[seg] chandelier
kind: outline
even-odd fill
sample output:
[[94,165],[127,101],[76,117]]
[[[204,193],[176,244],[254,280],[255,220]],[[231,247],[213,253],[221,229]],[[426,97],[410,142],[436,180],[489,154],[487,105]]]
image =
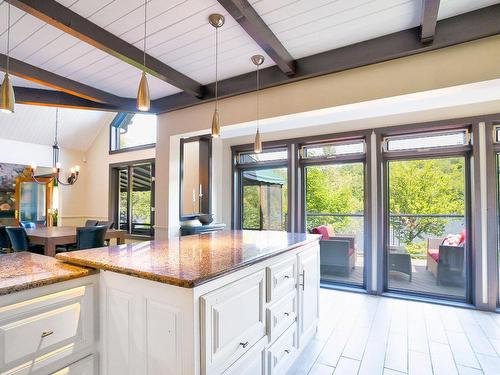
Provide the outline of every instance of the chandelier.
[[43,185],[48,184],[54,181],[56,184],[60,184],[64,186],[67,186],[75,184],[79,178],[80,168],[78,165],[70,168],[70,175],[66,178],[61,179],[61,164],[59,161],[58,131],[58,108],[56,108],[55,135],[54,143],[52,147],[52,172],[50,175],[50,179],[42,181],[37,179],[35,176],[35,174],[37,167],[33,162],[29,168],[30,176],[36,183]]

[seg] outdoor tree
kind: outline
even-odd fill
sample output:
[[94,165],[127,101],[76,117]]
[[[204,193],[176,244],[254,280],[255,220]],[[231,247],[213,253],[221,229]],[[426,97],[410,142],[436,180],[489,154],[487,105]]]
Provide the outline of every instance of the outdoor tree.
[[442,158],[436,159],[393,161],[389,163],[389,193],[390,223],[394,234],[400,242],[408,245],[419,239],[424,239],[424,235],[443,236],[448,219],[441,217],[432,217],[420,215],[448,215],[453,214],[464,215],[464,162],[462,158]]

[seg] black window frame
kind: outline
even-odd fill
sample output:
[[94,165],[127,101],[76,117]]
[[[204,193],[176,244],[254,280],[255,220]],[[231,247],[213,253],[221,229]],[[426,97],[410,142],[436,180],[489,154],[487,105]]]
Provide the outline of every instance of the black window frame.
[[132,233],[131,228],[131,222],[128,222],[129,226],[126,231],[128,238],[145,239],[153,239],[155,235],[155,206],[156,162],[154,158],[152,159],[145,159],[109,164],[109,193],[108,214],[109,220],[114,222],[117,228],[120,229],[119,204],[120,197],[118,191],[119,186],[120,170],[128,169],[128,189],[129,191],[127,201],[127,216],[130,217],[130,195],[131,171],[134,166],[147,164],[151,164],[151,214],[150,218],[151,232],[151,236],[146,236]]
[[135,151],[150,149],[156,147],[156,142],[146,144],[123,148],[119,148],[120,142],[120,128],[123,123],[130,120],[134,116],[138,113],[122,112],[118,112],[115,116],[111,122],[109,126],[109,154],[116,154]]

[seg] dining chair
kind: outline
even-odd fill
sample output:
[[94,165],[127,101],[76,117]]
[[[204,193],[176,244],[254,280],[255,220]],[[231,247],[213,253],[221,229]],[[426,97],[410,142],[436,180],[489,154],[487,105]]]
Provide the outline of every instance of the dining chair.
[[44,254],[44,250],[43,246],[37,245],[30,245],[28,237],[24,228],[22,227],[7,227],[6,229],[11,245],[12,249],[15,251],[28,251],[40,254]]
[[86,220],[85,225],[85,227],[93,227],[97,225],[98,225],[98,220],[94,220],[90,219],[92,220]]
[[10,241],[6,230],[6,226],[0,226],[0,251],[5,251],[10,249],[11,247]]
[[113,221],[98,221],[96,225],[102,226],[106,226],[109,229],[113,229],[114,223]]
[[105,247],[105,238],[108,227],[104,226],[95,226],[93,227],[81,227],[77,228],[77,239],[76,250],[88,249],[92,248]]

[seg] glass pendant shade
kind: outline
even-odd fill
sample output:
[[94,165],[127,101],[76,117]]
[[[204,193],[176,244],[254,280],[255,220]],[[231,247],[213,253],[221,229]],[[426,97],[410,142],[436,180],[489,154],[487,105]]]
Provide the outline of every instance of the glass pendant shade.
[[261,153],[262,151],[262,143],[260,133],[258,129],[255,136],[254,145],[254,153]]
[[218,109],[216,108],[213,115],[212,122],[211,133],[212,137],[216,138],[220,136],[220,125],[219,118]]
[[149,111],[150,109],[150,97],[149,88],[147,80],[146,73],[144,72],[143,71],[138,90],[137,99],[137,109],[140,111]]
[[9,73],[6,73],[1,86],[0,111],[4,113],[13,113],[14,111],[15,97],[13,87],[9,77]]

